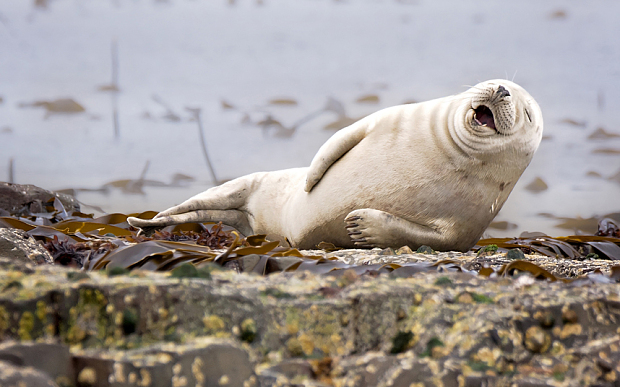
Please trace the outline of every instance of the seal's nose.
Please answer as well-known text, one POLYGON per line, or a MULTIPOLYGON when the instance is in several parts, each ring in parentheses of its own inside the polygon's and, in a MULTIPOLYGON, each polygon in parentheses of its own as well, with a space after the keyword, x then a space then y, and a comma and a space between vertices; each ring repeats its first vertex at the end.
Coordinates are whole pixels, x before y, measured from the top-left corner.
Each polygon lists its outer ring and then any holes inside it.
POLYGON ((506 89, 501 85, 499 85, 497 92, 499 95, 499 96, 503 98, 503 97, 510 96, 510 94, 508 90, 506 89))

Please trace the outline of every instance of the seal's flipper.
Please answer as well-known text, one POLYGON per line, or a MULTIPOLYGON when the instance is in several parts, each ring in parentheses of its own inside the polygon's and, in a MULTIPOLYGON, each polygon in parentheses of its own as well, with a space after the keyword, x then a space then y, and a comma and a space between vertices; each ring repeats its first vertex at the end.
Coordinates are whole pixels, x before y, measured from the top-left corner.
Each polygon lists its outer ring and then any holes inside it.
POLYGON ((244 235, 250 235, 253 233, 248 221, 246 214, 238 210, 198 210, 179 214, 160 216, 156 218, 148 220, 131 217, 127 218, 128 223, 132 226, 140 229, 155 227, 162 227, 186 223, 221 222, 227 225, 235 228, 244 235))
POLYGON ((443 240, 446 236, 430 227, 409 221, 386 212, 374 209, 360 209, 351 212, 345 219, 346 226, 349 236, 357 248, 392 247, 401 247, 406 245, 415 250, 422 245, 428 245, 434 248, 443 245, 443 240))
POLYGON ((259 174, 253 174, 241 177, 225 183, 219 186, 213 187, 203 192, 192 197, 180 204, 170 208, 157 214, 155 218, 165 217, 165 216, 188 213, 193 211, 202 210, 219 210, 238 209, 244 205, 251 190, 252 183, 259 174))
POLYGON ((306 192, 310 192, 314 186, 318 183, 328 168, 346 153, 355 146, 367 135, 368 129, 368 119, 363 119, 346 128, 342 129, 334 134, 326 143, 322 145, 312 161, 307 174, 305 189, 306 192))
POLYGON ((247 213, 241 210, 253 188, 265 173, 255 173, 228 182, 220 186, 214 187, 192 197, 179 205, 170 208, 157 214, 153 219, 147 220, 130 217, 127 220, 130 225, 138 228, 151 227, 162 227, 193 222, 221 222, 235 228, 245 235, 253 234, 248 218, 247 213))

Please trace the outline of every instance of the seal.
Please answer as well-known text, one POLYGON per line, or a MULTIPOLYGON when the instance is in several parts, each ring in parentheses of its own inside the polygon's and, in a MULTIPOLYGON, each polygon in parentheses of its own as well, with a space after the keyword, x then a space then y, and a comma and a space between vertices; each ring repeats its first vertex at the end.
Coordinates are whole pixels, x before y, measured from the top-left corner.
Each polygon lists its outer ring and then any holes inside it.
POLYGON ((454 250, 466 251, 476 243, 502 206, 539 146, 543 130, 542 113, 537 103, 522 87, 508 80, 491 80, 478 84, 459 94, 420 103, 395 106, 378 111, 335 133, 319 150, 308 167, 250 174, 212 188, 160 213, 151 220, 128 218, 129 224, 136 227, 159 227, 189 222, 221 221, 246 235, 263 234, 288 242, 293 247, 311 249, 323 241, 347 248, 398 247, 406 245, 414 249, 424 244, 441 251, 454 250))

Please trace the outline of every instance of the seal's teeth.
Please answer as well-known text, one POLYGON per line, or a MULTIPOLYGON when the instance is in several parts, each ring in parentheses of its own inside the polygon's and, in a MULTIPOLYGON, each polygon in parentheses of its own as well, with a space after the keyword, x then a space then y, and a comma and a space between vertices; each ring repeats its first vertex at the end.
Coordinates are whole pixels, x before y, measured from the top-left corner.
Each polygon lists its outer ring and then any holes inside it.
POLYGON ((494 116, 490 108, 484 105, 480 105, 479 107, 474 110, 474 118, 479 125, 488 127, 496 130, 495 120, 494 122, 494 116))

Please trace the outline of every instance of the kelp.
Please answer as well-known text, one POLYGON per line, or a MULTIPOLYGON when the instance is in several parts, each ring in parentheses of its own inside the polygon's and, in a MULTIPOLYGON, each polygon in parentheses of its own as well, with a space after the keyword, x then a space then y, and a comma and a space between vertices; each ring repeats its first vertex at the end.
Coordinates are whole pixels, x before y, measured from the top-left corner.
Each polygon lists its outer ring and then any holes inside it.
POLYGON ((46 109, 47 113, 57 113, 72 114, 85 112, 86 109, 80 104, 74 100, 70 98, 62 98, 60 99, 52 100, 48 101, 44 100, 35 101, 30 103, 20 103, 18 106, 21 108, 35 107, 34 108, 42 107, 46 109))
POLYGON ((592 150, 592 152, 590 153, 597 154, 612 155, 616 155, 620 154, 620 149, 614 148, 599 148, 592 150))
POLYGON ((620 133, 612 132, 610 132, 601 127, 599 127, 587 137, 590 140, 607 140, 615 138, 620 138, 620 133))
POLYGON ((474 248, 475 250, 479 250, 486 246, 493 245, 497 245, 499 252, 505 252, 510 249, 519 248, 525 253, 537 253, 551 257, 575 259, 579 259, 595 257, 612 260, 620 260, 620 228, 614 220, 606 218, 599 221, 597 235, 577 235, 562 237, 551 237, 541 233, 524 233, 518 238, 491 238, 479 240, 474 248))
MULTIPOLYGON (((523 253, 537 253, 552 257, 571 259, 595 258, 620 260, 620 242, 617 223, 611 219, 600 220, 598 235, 578 235, 554 238, 541 233, 524 233, 518 238, 494 238, 480 240, 474 248, 483 260, 485 256, 505 253, 512 261, 498 269, 482 266, 474 271, 467 262, 453 259, 431 263, 419 262, 415 263, 359 265, 348 264, 334 257, 310 256, 294 248, 282 246, 279 241, 269 241, 265 235, 254 235, 243 238, 233 229, 218 223, 192 223, 161 228, 146 236, 127 224, 127 216, 150 219, 157 214, 152 211, 127 215, 116 213, 96 217, 78 212, 68 213, 57 198, 45 205, 47 213, 0 217, 0 226, 19 229, 40 241, 53 257, 56 264, 91 270, 137 270, 170 271, 188 264, 198 269, 220 267, 237 271, 265 275, 284 272, 301 271, 338 276, 351 276, 388 274, 395 278, 409 277, 424 272, 459 272, 491 278, 512 277, 527 273, 537 279, 581 283, 604 282, 620 282, 620 266, 613 266, 608 277, 597 271, 576 279, 560 278, 533 263, 523 260, 523 253)), ((317 247, 326 251, 336 251, 340 248, 324 241, 317 247)), ((325 288, 327 295, 338 293, 325 288)))
POLYGON ((274 98, 270 100, 269 99, 268 104, 272 105, 291 106, 296 106, 299 104, 298 103, 295 99, 291 98, 274 98))
POLYGON ((533 181, 526 186, 525 185, 525 189, 529 191, 534 193, 538 193, 544 191, 548 189, 548 185, 546 183, 542 178, 538 177, 536 177, 533 181))
POLYGON ((356 99, 356 103, 374 104, 378 104, 380 102, 380 98, 378 95, 372 94, 366 94, 368 95, 363 95, 356 99))

